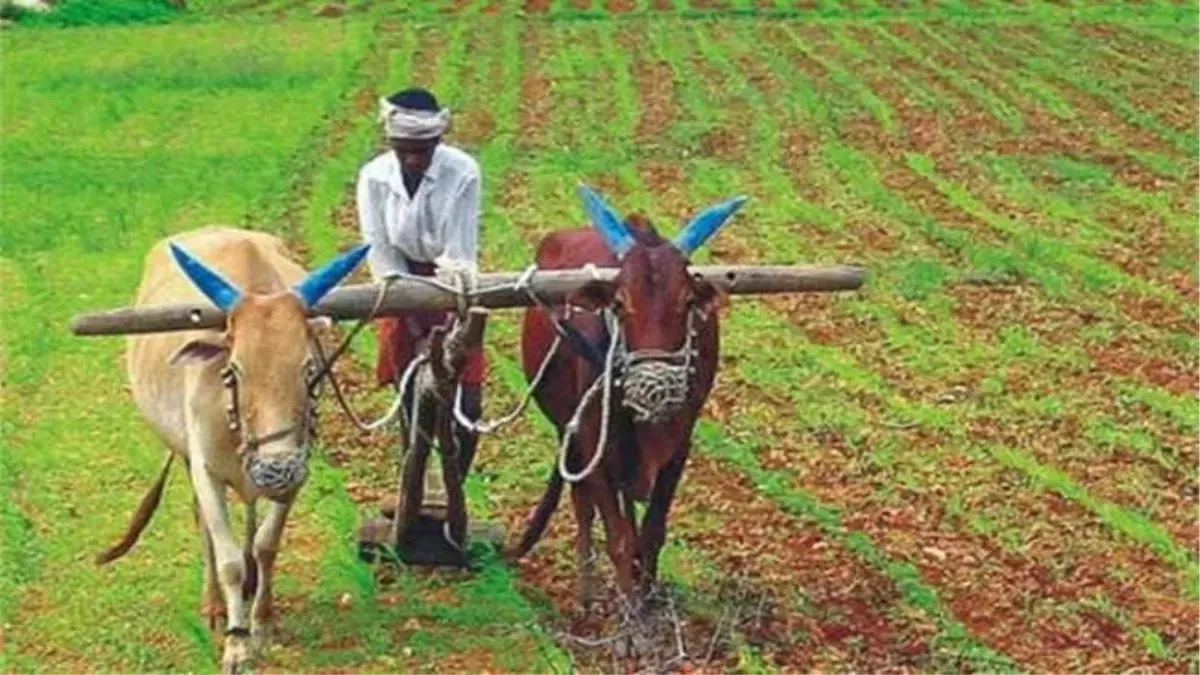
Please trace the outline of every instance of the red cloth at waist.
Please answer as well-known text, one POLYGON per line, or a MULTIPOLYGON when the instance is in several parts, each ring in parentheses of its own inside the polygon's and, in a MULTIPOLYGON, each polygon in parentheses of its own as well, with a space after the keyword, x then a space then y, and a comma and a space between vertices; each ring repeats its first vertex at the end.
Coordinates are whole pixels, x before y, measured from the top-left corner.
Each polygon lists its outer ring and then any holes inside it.
MULTIPOLYGON (((434 326, 442 325, 449 326, 454 312, 445 310, 411 310, 399 315, 375 320, 379 350, 376 370, 377 386, 384 386, 396 383, 413 357, 417 340, 427 335, 434 326), (410 335, 407 329, 406 318, 411 318, 421 332, 419 336, 410 335)), ((483 345, 469 352, 462 376, 462 383, 467 386, 481 386, 486 376, 487 360, 483 345)), ((421 276, 433 276, 436 268, 434 264, 408 260, 409 273, 421 276)))

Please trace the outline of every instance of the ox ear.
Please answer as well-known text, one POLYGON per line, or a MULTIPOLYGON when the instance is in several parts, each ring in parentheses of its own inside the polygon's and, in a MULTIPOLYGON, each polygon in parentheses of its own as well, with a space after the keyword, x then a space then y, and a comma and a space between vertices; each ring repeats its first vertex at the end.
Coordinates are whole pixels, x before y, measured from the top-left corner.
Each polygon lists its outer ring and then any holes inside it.
POLYGON ((634 243, 631 233, 620 217, 603 199, 598 193, 586 185, 579 183, 578 190, 592 226, 600 233, 609 249, 619 258, 623 256, 634 243))
POLYGON ((172 241, 169 245, 169 249, 176 263, 193 284, 222 311, 229 312, 242 296, 240 290, 230 282, 187 252, 184 248, 172 241))
POLYGON ((689 256, 706 243, 738 210, 747 200, 747 196, 738 196, 728 200, 709 207, 694 217, 677 236, 673 243, 685 256, 689 256))
POLYGON ((308 319, 308 324, 311 334, 324 346, 333 342, 334 335, 333 330, 334 322, 330 317, 324 316, 317 316, 308 319))
POLYGON ((228 353, 228 348, 224 343, 201 339, 195 339, 187 342, 174 352, 168 359, 168 364, 173 366, 198 364, 205 363, 224 356, 228 353))
POLYGON ((318 316, 307 319, 310 329, 317 333, 328 333, 332 332, 333 326, 333 320, 327 316, 318 316))
POLYGON ((694 305, 705 319, 729 306, 729 296, 724 290, 704 279, 697 277, 693 281, 694 305))
POLYGON ((341 254, 317 270, 311 273, 293 288, 294 292, 301 298, 307 308, 312 308, 333 288, 354 270, 364 258, 369 250, 371 244, 362 244, 341 254))

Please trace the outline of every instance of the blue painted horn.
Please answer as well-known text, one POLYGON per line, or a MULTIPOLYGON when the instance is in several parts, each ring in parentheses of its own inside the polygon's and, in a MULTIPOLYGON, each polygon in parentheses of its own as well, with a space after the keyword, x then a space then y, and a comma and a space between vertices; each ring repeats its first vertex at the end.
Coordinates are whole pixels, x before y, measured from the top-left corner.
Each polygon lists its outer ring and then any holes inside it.
POLYGON ((330 290, 336 286, 357 267, 369 251, 370 244, 361 244, 339 255, 319 269, 309 274, 305 279, 295 286, 293 290, 302 300, 308 308, 314 307, 330 290))
MULTIPOLYGON (((233 308, 241 297, 241 291, 233 284, 194 257, 178 244, 170 241, 169 248, 177 264, 194 285, 222 311, 227 312, 233 308)), ((292 289, 308 309, 315 306, 328 292, 353 271, 366 255, 370 244, 362 244, 336 257, 319 269, 311 273, 292 289)))
POLYGON ((586 185, 579 183, 578 190, 591 224, 602 236, 609 249, 620 259, 634 244, 634 239, 622 219, 603 199, 598 193, 586 185))
POLYGON ((709 207, 694 217, 676 237, 673 241, 674 245, 688 257, 707 242, 737 211, 748 200, 747 196, 739 196, 709 207))
POLYGON ((172 255, 177 264, 193 284, 215 305, 223 311, 228 312, 236 305, 241 296, 241 291, 215 271, 202 263, 175 242, 169 242, 169 248, 172 255))

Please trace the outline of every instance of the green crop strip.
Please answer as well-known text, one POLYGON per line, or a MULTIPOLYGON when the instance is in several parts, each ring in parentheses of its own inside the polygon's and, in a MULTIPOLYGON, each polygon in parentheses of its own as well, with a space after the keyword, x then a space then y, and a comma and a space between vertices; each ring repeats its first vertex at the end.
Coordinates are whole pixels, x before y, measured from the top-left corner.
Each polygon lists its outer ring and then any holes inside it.
POLYGON ((1077 60, 1064 51, 1054 49, 1041 40, 1033 44, 1030 37, 1021 48, 1011 47, 1002 42, 995 43, 994 48, 1025 64, 1032 71, 1049 79, 1056 79, 1105 103, 1130 124, 1151 132, 1168 142, 1178 151, 1189 157, 1196 154, 1197 138, 1195 134, 1180 132, 1166 125, 1156 116, 1136 106, 1112 90, 1091 74, 1080 74, 1075 67, 1063 67, 1064 62, 1070 64, 1077 60))
POLYGON ((926 23, 916 23, 912 26, 933 44, 948 53, 959 54, 970 63, 985 71, 1008 87, 1016 91, 1060 120, 1068 121, 1076 118, 1076 112, 1069 102, 1062 98, 1053 87, 1040 78, 1028 73, 1015 73, 995 63, 975 50, 962 48, 940 33, 926 23))
MULTIPOLYGON (((1140 280, 1131 278, 1106 263, 1098 262, 1070 251, 1064 251, 1055 243, 1025 231, 1019 238, 1019 250, 1010 252, 1003 249, 982 252, 976 262, 986 262, 988 267, 1001 266, 1001 270, 1006 267, 1047 285, 1052 292, 1067 293, 1069 280, 1053 268, 1054 264, 1062 265, 1064 257, 1069 269, 1084 275, 1085 279, 1104 284, 1109 280, 1119 279, 1138 290, 1172 300, 1175 296, 1140 280), (1033 259, 1026 259, 1030 250, 1037 254, 1033 259), (1051 249, 1058 247, 1060 251, 1046 250, 1048 244, 1051 249)), ((921 220, 926 233, 935 240, 956 249, 966 244, 957 231, 948 231, 930 220, 921 220)), ((954 189, 949 197, 959 205, 975 205, 974 199, 960 189, 954 189)), ((976 216, 987 215, 985 222, 992 226, 1005 225, 1004 221, 989 212, 973 209, 967 212, 976 216)), ((1008 234, 1023 230, 1017 223, 1012 228, 996 228, 1008 234)))
POLYGON ((873 34, 899 51, 944 79, 964 94, 974 100, 995 119, 1007 127, 1011 132, 1020 133, 1025 127, 1024 117, 1009 102, 989 89, 974 78, 966 76, 957 70, 941 65, 937 60, 883 26, 871 26, 873 34))
POLYGON ((1048 466, 1041 464, 1023 453, 1009 448, 995 447, 988 450, 1001 462, 1024 473, 1043 485, 1067 498, 1082 504, 1124 535, 1140 543, 1148 546, 1178 569, 1185 577, 1184 592, 1194 600, 1200 597, 1200 575, 1197 570, 1197 562, 1194 556, 1177 545, 1170 535, 1157 525, 1138 513, 1126 510, 1117 505, 1095 498, 1069 476, 1048 466))
POLYGON ((841 65, 823 57, 788 24, 782 24, 781 29, 791 40, 791 44, 807 58, 815 62, 827 71, 834 82, 852 93, 866 110, 870 112, 882 128, 888 135, 895 136, 901 131, 890 106, 841 65))
POLYGON ((1168 61, 1150 60, 1128 55, 1114 48, 1110 42, 1101 42, 1088 35, 1082 34, 1074 26, 1054 26, 1041 29, 1041 34, 1053 41, 1052 48, 1068 57, 1073 65, 1087 72, 1097 75, 1103 75, 1107 84, 1126 93, 1144 92, 1151 95, 1151 100, 1157 102, 1155 94, 1170 96, 1175 92, 1187 91, 1194 94, 1198 86, 1194 79, 1182 77, 1182 73, 1171 70, 1168 61))
POLYGON ((940 86, 930 87, 928 83, 922 82, 902 71, 891 67, 891 53, 884 51, 885 46, 879 43, 872 43, 869 47, 854 39, 844 26, 830 26, 830 37, 834 45, 854 61, 850 66, 856 72, 861 72, 860 67, 867 66, 876 79, 884 79, 897 82, 907 94, 913 98, 913 103, 930 112, 951 113, 960 103, 959 96, 946 91, 940 86))
POLYGON ((971 637, 967 629, 950 615, 941 602, 935 589, 925 584, 916 568, 907 562, 893 559, 877 548, 864 533, 847 529, 842 523, 837 511, 821 503, 808 494, 790 486, 791 480, 782 472, 763 469, 751 448, 742 445, 725 434, 714 424, 702 420, 696 432, 701 450, 739 469, 764 493, 788 511, 813 523, 832 539, 845 546, 895 581, 906 603, 931 618, 941 631, 933 640, 936 669, 967 669, 991 672, 1018 672, 1022 669, 1007 657, 988 648, 971 637))
POLYGON ((939 176, 932 158, 918 153, 908 153, 907 166, 916 174, 932 182, 950 203, 965 213, 1011 238, 1012 246, 1030 266, 1032 278, 1040 284, 1051 297, 1067 298, 1072 297, 1079 298, 1080 293, 1109 288, 1125 288, 1176 303, 1177 295, 1129 275, 1113 265, 1093 259, 1078 252, 1066 242, 1051 239, 1029 230, 1016 220, 994 212, 962 186, 939 176))
MULTIPOLYGON (((1091 200, 1076 202, 1039 188, 1027 177, 1018 159, 996 158, 985 162, 986 167, 979 167, 980 162, 973 162, 977 169, 981 168, 992 177, 1005 197, 1042 215, 1053 228, 1070 222, 1074 225, 1069 234, 1059 239, 1068 247, 1082 252, 1092 258, 1102 255, 1101 249, 1118 241, 1124 246, 1136 245, 1136 234, 1111 226, 1103 226, 1096 220, 1096 207, 1091 200)), ((1146 282, 1130 277, 1123 283, 1114 278, 1112 281, 1116 287, 1129 286, 1129 281, 1135 281, 1130 290, 1143 291, 1151 289, 1148 294, 1173 302, 1177 301, 1177 293, 1154 282, 1146 282)), ((1106 196, 1112 193, 1110 183, 1102 194, 1106 196)), ((1107 283, 1100 287, 1110 287, 1107 283)))
MULTIPOLYGON (((724 330, 731 333, 780 336, 756 348, 739 345, 733 348, 740 378, 765 392, 779 393, 791 400, 797 413, 796 430, 817 431, 826 430, 841 434, 852 447, 872 443, 866 430, 880 427, 880 418, 872 416, 860 401, 873 398, 884 404, 881 414, 895 420, 910 420, 949 436, 949 443, 932 454, 929 448, 918 452, 898 437, 889 441, 890 453, 873 458, 892 480, 907 489, 924 491, 923 466, 935 467, 939 456, 966 453, 974 462, 973 472, 993 472, 986 467, 989 457, 970 445, 964 434, 969 419, 987 410, 980 402, 971 412, 952 414, 947 410, 903 399, 889 391, 876 375, 844 358, 837 350, 811 344, 796 328, 758 308, 749 308, 731 315, 724 330), (788 343, 793 353, 787 358, 770 346, 788 343), (910 481, 907 473, 917 470, 910 481)), ((1096 498, 1057 469, 1043 464, 1018 449, 1006 449, 1001 464, 1037 477, 1053 476, 1056 480, 1038 482, 1089 509, 1115 531, 1137 543, 1153 542, 1152 548, 1186 575, 1193 574, 1168 535, 1140 514, 1096 498)), ((749 419, 735 419, 733 426, 752 434, 771 425, 782 431, 777 420, 763 419, 752 409, 749 419)), ((877 438, 872 442, 882 450, 884 441, 877 438)), ((939 483, 946 485, 948 478, 943 475, 939 483)), ((1189 576, 1185 591, 1191 587, 1189 576)))
MULTIPOLYGON (((876 203, 884 206, 884 214, 897 208, 902 209, 892 214, 903 218, 916 215, 912 213, 904 202, 890 195, 877 179, 872 179, 873 173, 866 159, 851 152, 846 148, 832 144, 828 152, 835 165, 845 170, 842 176, 858 189, 863 190, 874 199, 882 199, 876 203)), ((928 232, 945 240, 950 240, 950 233, 929 229, 939 227, 930 219, 922 217, 921 221, 928 232)), ((767 201, 771 204, 782 202, 786 203, 786 195, 772 193, 767 201)), ((770 118, 764 108, 756 107, 755 119, 770 118)), ((781 249, 773 245, 758 248, 784 253, 788 248, 781 249)), ((769 132, 771 137, 775 137, 772 129, 765 129, 759 132, 759 137, 769 132)), ((768 163, 772 160, 769 149, 763 148, 768 163)), ((753 94, 745 94, 753 99, 753 94)), ((767 232, 759 236, 768 236, 767 232)))

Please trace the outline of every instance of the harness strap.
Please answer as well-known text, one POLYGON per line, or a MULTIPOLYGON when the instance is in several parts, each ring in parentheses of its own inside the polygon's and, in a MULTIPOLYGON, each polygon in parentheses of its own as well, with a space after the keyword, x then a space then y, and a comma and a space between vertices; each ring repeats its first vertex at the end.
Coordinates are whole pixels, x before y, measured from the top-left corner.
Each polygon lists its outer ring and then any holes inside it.
POLYGON ((260 437, 255 437, 251 436, 247 437, 243 434, 245 438, 239 450, 239 456, 250 451, 256 451, 262 447, 286 438, 294 433, 297 429, 298 425, 292 425, 287 427, 260 437))

